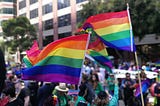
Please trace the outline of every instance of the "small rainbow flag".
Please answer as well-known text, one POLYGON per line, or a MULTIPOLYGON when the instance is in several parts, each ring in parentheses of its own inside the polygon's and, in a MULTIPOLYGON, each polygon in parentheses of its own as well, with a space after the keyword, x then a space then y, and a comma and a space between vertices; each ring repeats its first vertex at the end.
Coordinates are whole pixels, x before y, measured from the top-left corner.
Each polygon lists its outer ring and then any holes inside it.
MULTIPOLYGON (((150 84, 148 80, 145 80, 141 82, 142 88, 142 93, 148 92, 147 91, 148 89, 150 84)), ((136 98, 137 97, 140 96, 141 92, 140 94, 140 88, 139 84, 136 88, 136 90, 134 94, 136 98)))
POLYGON ((39 81, 56 82, 61 82, 73 84, 78 84, 79 82, 82 64, 85 57, 85 53, 87 48, 88 34, 82 34, 84 35, 72 36, 68 37, 58 40, 47 45, 40 53, 36 59, 36 64, 32 67, 27 69, 22 72, 23 73, 22 78, 25 80, 35 80, 39 81))
POLYGON ((27 56, 33 66, 35 64, 37 63, 35 61, 37 57, 41 51, 39 48, 37 41, 34 41, 34 42, 31 48, 29 48, 31 49, 26 51, 27 56))
POLYGON ((101 39, 105 45, 106 45, 113 48, 129 51, 134 52, 136 50, 135 48, 133 36, 130 35, 133 35, 132 31, 130 29, 131 23, 130 23, 128 14, 127 9, 126 11, 116 12, 106 13, 100 14, 93 16, 89 17, 84 24, 82 28, 85 30, 88 28, 93 28, 93 29, 101 39))
POLYGON ((105 45, 103 43, 93 30, 92 28, 89 28, 85 31, 90 32, 91 32, 90 42, 88 48, 88 53, 91 57, 95 59, 96 61, 97 62, 104 67, 106 67, 106 66, 110 68, 112 68, 112 63, 108 58, 107 59, 108 55, 105 45))

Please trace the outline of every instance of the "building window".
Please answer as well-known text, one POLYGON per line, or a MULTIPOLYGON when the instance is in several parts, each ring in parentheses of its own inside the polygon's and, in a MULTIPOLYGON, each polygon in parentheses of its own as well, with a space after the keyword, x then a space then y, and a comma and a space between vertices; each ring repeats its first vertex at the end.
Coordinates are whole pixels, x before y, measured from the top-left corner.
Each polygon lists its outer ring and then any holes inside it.
POLYGON ((77 11, 76 15, 77 13, 77 22, 82 22, 83 20, 81 17, 81 13, 80 12, 82 11, 77 11))
POLYGON ((43 30, 46 30, 53 29, 53 19, 50 19, 43 22, 43 30))
POLYGON ((66 15, 58 17, 58 27, 60 27, 67 26, 71 24, 71 15, 69 14, 66 15))
POLYGON ((26 7, 26 0, 22 0, 24 1, 19 2, 19 9, 21 9, 25 7, 26 7))
POLYGON ((19 16, 23 16, 26 17, 26 13, 22 13, 24 14, 20 14, 19 16))
POLYGON ((77 3, 83 2, 88 0, 76 0, 76 4, 77 3))
POLYGON ((37 0, 30 0, 30 4, 34 4, 35 3, 39 1, 37 0))
POLYGON ((47 4, 42 7, 43 15, 49 13, 53 12, 52 11, 52 2, 48 4, 47 4))
POLYGON ((58 39, 64 38, 70 36, 71 36, 71 32, 65 32, 67 33, 63 33, 58 35, 58 39))
POLYGON ((15 9, 13 8, 1 8, 0 11, 1 14, 15 14, 15 9))
POLYGON ((38 17, 38 9, 33 9, 35 10, 30 11, 30 19, 38 17))
POLYGON ((53 40, 53 35, 49 35, 48 37, 47 35, 43 41, 43 46, 45 46, 50 43, 53 42, 54 38, 53 40))
POLYGON ((70 0, 58 0, 58 9, 62 9, 63 8, 71 6, 70 5, 70 0))

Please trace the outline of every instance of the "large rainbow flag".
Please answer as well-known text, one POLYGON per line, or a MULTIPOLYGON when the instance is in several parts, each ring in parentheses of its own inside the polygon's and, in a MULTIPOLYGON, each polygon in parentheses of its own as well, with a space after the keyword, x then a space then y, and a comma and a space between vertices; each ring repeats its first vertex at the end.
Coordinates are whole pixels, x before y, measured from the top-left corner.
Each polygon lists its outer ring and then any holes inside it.
POLYGON ((88 28, 93 28, 93 29, 101 39, 104 43, 106 45, 110 47, 118 49, 125 50, 133 52, 136 50, 135 48, 132 30, 130 30, 131 26, 131 24, 129 20, 128 12, 126 11, 122 11, 120 12, 115 12, 99 14, 94 16, 89 17, 84 24, 82 28, 85 30, 88 28))
POLYGON ((23 72, 22 78, 25 80, 35 80, 40 81, 57 82, 61 82, 73 84, 78 84, 79 82, 82 64, 85 57, 85 51, 87 48, 87 46, 88 34, 82 34, 84 35, 73 36, 64 38, 51 43, 46 46, 40 53, 37 58, 35 62, 37 63, 32 67, 25 70, 23 72))

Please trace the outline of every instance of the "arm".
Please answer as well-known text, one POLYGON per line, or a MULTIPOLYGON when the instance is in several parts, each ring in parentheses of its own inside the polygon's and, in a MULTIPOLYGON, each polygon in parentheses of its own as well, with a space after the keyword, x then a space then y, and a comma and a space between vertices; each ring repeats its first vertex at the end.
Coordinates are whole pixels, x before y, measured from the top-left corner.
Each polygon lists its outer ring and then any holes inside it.
POLYGON ((109 103, 109 106, 116 106, 118 104, 119 92, 119 88, 116 80, 114 91, 114 94, 112 98, 109 103))
POLYGON ((121 88, 125 88, 126 87, 125 84, 125 79, 123 79, 121 84, 121 88))
POLYGON ((24 88, 25 97, 24 98, 24 106, 29 106, 30 100, 30 90, 28 88, 24 88))
POLYGON ((24 101, 24 106, 29 106, 29 102, 30 98, 31 97, 27 96, 24 98, 25 103, 24 101))

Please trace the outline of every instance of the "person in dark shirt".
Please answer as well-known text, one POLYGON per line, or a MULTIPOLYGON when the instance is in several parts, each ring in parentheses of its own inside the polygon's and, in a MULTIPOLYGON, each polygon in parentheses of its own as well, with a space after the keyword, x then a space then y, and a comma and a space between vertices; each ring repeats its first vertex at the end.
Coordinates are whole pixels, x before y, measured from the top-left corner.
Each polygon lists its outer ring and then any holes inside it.
POLYGON ((17 80, 15 83, 16 92, 17 96, 17 98, 22 100, 24 105, 25 106, 30 106, 31 105, 30 102, 30 92, 28 88, 24 86, 24 84, 21 80, 17 80))
POLYGON ((157 99, 157 103, 156 106, 160 106, 160 82, 157 82, 157 83, 154 90, 155 95, 157 99))
POLYGON ((29 88, 30 92, 30 101, 32 106, 37 106, 37 98, 38 86, 39 88, 38 82, 32 81, 30 81, 27 87, 29 88))
POLYGON ((45 84, 38 89, 37 100, 38 106, 43 106, 44 103, 47 98, 51 95, 52 95, 52 92, 55 87, 55 84, 49 82, 45 82, 45 84))
POLYGON ((6 74, 6 67, 3 53, 0 49, 0 95, 3 89, 5 84, 6 74))
POLYGON ((16 97, 16 95, 15 91, 16 91, 14 86, 10 86, 6 87, 3 91, 3 93, 4 93, 6 97, 7 95, 9 99, 7 104, 4 106, 24 106, 22 100, 16 97))
POLYGON ((134 96, 134 91, 133 93, 134 87, 134 83, 135 83, 130 77, 130 73, 126 73, 126 78, 122 80, 121 88, 122 86, 123 90, 124 95, 123 93, 124 96, 124 100, 125 106, 129 105, 127 104, 129 99, 131 99, 129 98, 134 96))

